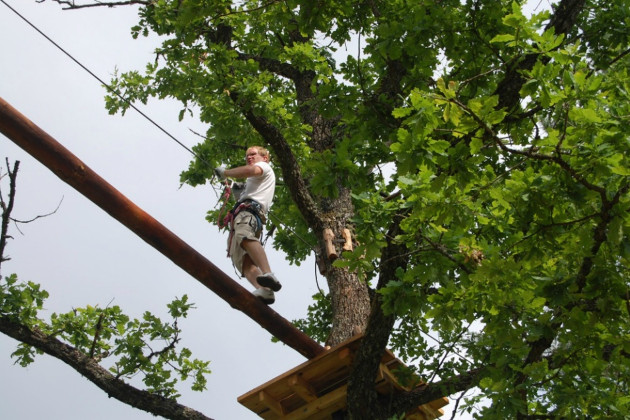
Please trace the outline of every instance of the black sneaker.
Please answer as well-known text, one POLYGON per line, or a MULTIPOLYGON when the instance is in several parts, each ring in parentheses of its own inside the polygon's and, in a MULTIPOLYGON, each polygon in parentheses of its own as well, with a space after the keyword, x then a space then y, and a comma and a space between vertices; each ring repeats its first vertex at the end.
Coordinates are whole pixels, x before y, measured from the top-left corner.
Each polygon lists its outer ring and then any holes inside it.
POLYGON ((260 288, 253 291, 252 294, 263 301, 265 304, 270 305, 274 303, 275 301, 275 297, 274 292, 268 289, 264 288, 260 288))
POLYGON ((277 279, 274 274, 270 272, 271 273, 267 273, 257 276, 257 281, 260 286, 266 287, 270 289, 275 292, 279 291, 282 287, 281 283, 277 279))

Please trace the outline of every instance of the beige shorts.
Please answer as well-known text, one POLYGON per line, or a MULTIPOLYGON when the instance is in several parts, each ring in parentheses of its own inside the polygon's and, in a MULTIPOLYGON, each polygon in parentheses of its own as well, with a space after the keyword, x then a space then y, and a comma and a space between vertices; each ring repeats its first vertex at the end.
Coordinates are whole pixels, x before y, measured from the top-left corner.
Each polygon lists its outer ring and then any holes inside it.
POLYGON ((255 216, 251 213, 247 211, 241 211, 236 216, 234 220, 234 234, 233 232, 231 243, 228 243, 229 251, 233 264, 240 273, 243 274, 243 261, 244 257, 247 253, 241 246, 241 244, 244 239, 255 240, 260 240, 262 230, 257 231, 258 223, 255 216))

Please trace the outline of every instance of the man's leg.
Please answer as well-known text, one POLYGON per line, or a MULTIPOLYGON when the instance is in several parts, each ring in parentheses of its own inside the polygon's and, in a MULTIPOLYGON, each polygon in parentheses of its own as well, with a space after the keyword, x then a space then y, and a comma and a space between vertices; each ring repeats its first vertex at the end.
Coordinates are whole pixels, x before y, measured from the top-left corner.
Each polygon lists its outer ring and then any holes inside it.
POLYGON ((262 287, 258 283, 256 279, 262 272, 253 262, 247 253, 243 258, 242 273, 246 278, 256 289, 262 287))
MULTIPOLYGON (((260 242, 256 240, 243 239, 241 243, 241 247, 247 252, 246 259, 248 255, 249 256, 254 265, 263 271, 259 274, 267 273, 271 272, 271 271, 265 251, 260 242)), ((245 266, 245 260, 244 262, 244 268, 245 266)))
MULTIPOLYGON (((275 276, 271 271, 265 251, 260 242, 252 240, 244 239, 241 244, 241 247, 246 251, 252 262, 261 272, 256 279, 256 283, 257 285, 269 288, 274 291, 279 291, 282 286, 275 276)), ((245 264, 244 267, 244 272, 245 270, 245 264)))
POLYGON ((247 279, 255 288, 253 295, 259 298, 265 303, 269 305, 275 303, 275 296, 273 291, 267 288, 260 285, 256 278, 262 274, 261 270, 253 263, 251 258, 246 254, 243 259, 243 274, 247 279))

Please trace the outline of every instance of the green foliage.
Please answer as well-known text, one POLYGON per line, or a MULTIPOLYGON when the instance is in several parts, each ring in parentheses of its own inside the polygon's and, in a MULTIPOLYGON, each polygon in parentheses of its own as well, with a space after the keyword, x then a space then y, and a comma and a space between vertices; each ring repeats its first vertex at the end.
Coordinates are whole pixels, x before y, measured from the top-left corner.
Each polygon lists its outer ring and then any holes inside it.
MULTIPOLYGON (((117 306, 103 308, 88 306, 62 314, 52 313, 49 323, 37 318, 38 311, 42 309, 48 293, 32 282, 24 283, 19 282, 16 275, 11 275, 0 282, 0 315, 32 329, 36 328, 48 335, 70 345, 83 354, 98 361, 113 358, 113 364, 109 369, 117 378, 129 380, 139 375, 148 391, 169 398, 180 397, 175 385, 181 381, 191 380, 191 390, 202 391, 206 389, 209 362, 191 358, 192 354, 188 348, 177 349, 180 331, 177 320, 187 317, 188 311, 193 308, 186 295, 168 304, 169 313, 173 319, 169 324, 148 312, 144 313, 142 319, 131 319, 117 306)), ((12 355, 21 366, 28 366, 41 351, 22 343, 12 355)))
MULTIPOLYGON (((357 246, 333 263, 371 282, 379 275, 391 220, 402 217, 395 244, 405 244, 407 266, 378 290, 385 311, 398 317, 390 345, 426 379, 449 378, 473 368, 484 368, 477 382, 480 397, 470 397, 466 411, 484 397, 491 401, 478 415, 484 418, 512 418, 522 415, 568 418, 629 416, 630 338, 628 301, 630 256, 630 174, 628 124, 630 108, 629 1, 586 1, 570 28, 547 28, 555 11, 526 16, 519 1, 473 2, 450 1, 430 2, 232 2, 226 1, 163 1, 141 8, 135 35, 154 33, 164 36, 158 59, 142 74, 132 71, 115 76, 115 85, 134 100, 173 97, 208 123, 207 139, 194 149, 210 166, 242 164, 244 147, 273 137, 289 150, 312 198, 324 213, 328 203, 350 190, 353 208, 349 209, 357 246), (313 115, 330 123, 330 141, 324 147, 314 141, 313 115), (296 86, 296 73, 313 75, 309 86, 296 86), (346 52, 350 41, 360 45, 360 53, 346 52)), ((286 252, 288 261, 300 264, 317 243, 310 221, 305 219, 287 188, 281 186, 272 210, 280 214, 274 246, 286 252)), ((306 318, 295 323, 320 341, 327 337, 331 320, 328 300, 317 294, 306 318)), ((200 186, 212 176, 206 163, 196 159, 182 175, 182 182, 200 186)), ((125 111, 126 105, 112 96, 106 104, 111 111, 125 111)))
MULTIPOLYGON (((31 282, 23 283, 19 282, 16 274, 13 274, 0 281, 0 317, 6 317, 12 321, 23 325, 30 329, 40 327, 42 323, 37 316, 39 311, 43 308, 43 304, 49 293, 39 287, 41 286, 31 282)), ((33 362, 36 355, 43 353, 25 344, 20 344, 17 350, 11 355, 17 359, 17 363, 24 367, 33 362)))
POLYGON ((19 282, 16 274, 13 274, 0 281, 0 316, 7 317, 11 320, 31 328, 38 326, 40 322, 37 317, 38 312, 43 308, 43 303, 48 296, 48 292, 41 289, 39 285, 32 282, 22 283, 19 282))
POLYGON ((307 318, 293 321, 294 325, 311 337, 320 342, 326 342, 331 329, 332 319, 332 310, 329 296, 322 292, 313 295, 314 303, 308 306, 307 318))

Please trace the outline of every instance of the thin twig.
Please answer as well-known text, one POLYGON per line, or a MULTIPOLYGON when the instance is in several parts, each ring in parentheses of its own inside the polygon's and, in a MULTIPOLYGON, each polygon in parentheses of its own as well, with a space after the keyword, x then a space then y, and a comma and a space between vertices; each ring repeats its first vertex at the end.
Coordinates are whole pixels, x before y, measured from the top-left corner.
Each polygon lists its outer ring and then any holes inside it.
POLYGON ((19 224, 25 224, 30 223, 40 218, 47 217, 56 213, 60 207, 63 201, 63 195, 62 197, 56 208, 52 211, 46 214, 40 215, 38 215, 33 218, 29 220, 21 220, 13 218, 9 219, 14 222, 16 227, 21 234, 23 234, 23 233, 19 228, 19 224))
MULTIPOLYGON (((78 6, 74 0, 50 0, 66 7, 62 7, 62 10, 74 10, 86 8, 99 7, 110 7, 136 5, 148 5, 152 3, 152 1, 144 0, 133 0, 110 2, 105 2, 95 1, 94 3, 82 4, 78 4, 78 6)), ((37 3, 43 3, 47 0, 36 0, 37 3)))

